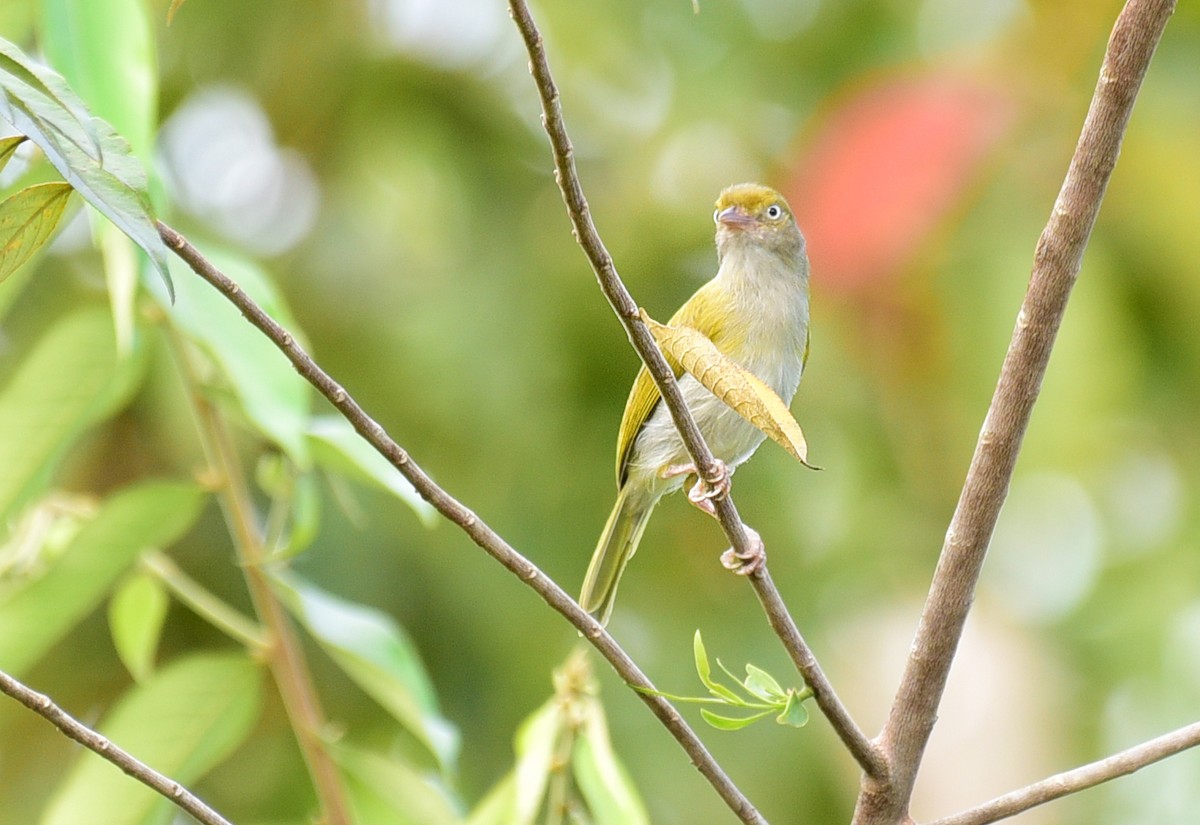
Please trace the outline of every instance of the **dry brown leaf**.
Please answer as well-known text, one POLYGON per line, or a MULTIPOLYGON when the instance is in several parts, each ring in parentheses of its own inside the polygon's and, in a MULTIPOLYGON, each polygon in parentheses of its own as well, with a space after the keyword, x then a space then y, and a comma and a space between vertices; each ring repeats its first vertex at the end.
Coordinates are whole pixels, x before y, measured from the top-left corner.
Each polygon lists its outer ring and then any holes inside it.
POLYGON ((772 388, 748 370, 719 351, 709 338, 693 328, 664 325, 653 320, 643 309, 640 315, 661 348, 699 382, 738 414, 780 445, 804 465, 812 469, 819 469, 807 461, 807 439, 785 403, 772 388))

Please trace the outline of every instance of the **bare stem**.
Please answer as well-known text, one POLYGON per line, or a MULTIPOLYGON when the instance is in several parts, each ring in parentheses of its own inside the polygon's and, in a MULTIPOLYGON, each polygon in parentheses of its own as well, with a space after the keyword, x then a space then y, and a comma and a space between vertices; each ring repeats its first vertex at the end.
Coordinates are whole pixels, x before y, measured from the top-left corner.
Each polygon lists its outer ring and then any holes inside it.
POLYGON ((180 784, 146 765, 105 737, 74 719, 48 697, 31 689, 5 673, 0 672, 0 690, 47 720, 70 739, 82 745, 119 768, 125 773, 163 796, 204 825, 233 825, 180 784))
POLYGON ((881 783, 864 778, 855 815, 855 825, 888 825, 905 820, 915 778, 933 725, 990 540, 1072 288, 1109 179, 1115 164, 1132 107, 1157 43, 1175 5, 1174 0, 1129 0, 1114 26, 1090 108, 1064 182, 1036 250, 1030 283, 952 522, 949 528, 901 683, 880 739, 889 762, 891 782, 881 783))
POLYGON ((977 807, 952 816, 937 820, 929 825, 986 825, 1015 815, 1034 807, 1095 786, 1113 779, 1131 774, 1142 768, 1200 744, 1200 721, 1097 761, 1048 778, 997 798, 977 807))
MULTIPOLYGON (((525 43, 530 59, 530 70, 536 84, 543 110, 542 122, 550 141, 555 167, 555 177, 561 191, 576 238, 589 262, 604 294, 620 320, 634 348, 654 380, 700 476, 713 482, 721 478, 721 469, 702 436, 683 399, 674 374, 639 314, 637 305, 617 273, 615 265, 594 224, 574 162, 574 151, 563 119, 560 93, 551 74, 541 34, 524 0, 509 0, 510 13, 525 43)), ((767 616, 796 664, 811 663, 799 669, 807 682, 813 676, 819 683, 808 682, 818 697, 818 704, 855 759, 870 776, 882 776, 884 763, 876 748, 859 729, 816 664, 815 657, 789 616, 784 623, 775 621, 787 612, 764 563, 750 577, 764 607, 770 602, 777 614, 767 616), (786 633, 778 632, 785 623, 791 630, 786 633)), ((744 555, 750 548, 750 540, 731 496, 726 495, 715 500, 718 519, 734 550, 744 555)))
MULTIPOLYGON (((637 689, 655 687, 604 628, 534 564, 515 550, 477 515, 435 483, 362 407, 297 344, 294 337, 258 306, 236 283, 215 267, 179 233, 159 221, 158 231, 169 248, 237 307, 245 318, 281 350, 298 372, 332 404, 367 442, 390 462, 440 514, 460 527, 475 543, 535 591, 551 607, 566 618, 599 651, 626 683, 637 689)), ((745 823, 767 823, 721 768, 677 710, 664 698, 637 691, 639 697, 677 740, 692 761, 734 813, 745 823)))
POLYGON ((302 647, 285 609, 272 588, 263 566, 266 553, 253 502, 224 418, 200 389, 182 342, 175 340, 203 445, 211 467, 219 481, 217 495, 234 543, 255 611, 269 634, 265 655, 310 775, 325 825, 350 825, 351 819, 348 800, 335 764, 323 738, 326 723, 302 647))

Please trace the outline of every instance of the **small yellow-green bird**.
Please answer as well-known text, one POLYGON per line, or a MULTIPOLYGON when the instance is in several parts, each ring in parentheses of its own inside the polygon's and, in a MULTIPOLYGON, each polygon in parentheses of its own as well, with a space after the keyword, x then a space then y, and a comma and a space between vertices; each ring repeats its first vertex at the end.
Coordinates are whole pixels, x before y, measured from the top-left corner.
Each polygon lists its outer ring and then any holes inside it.
MULTIPOLYGON (((714 214, 719 269, 715 277, 697 290, 670 319, 669 325, 693 328, 707 336, 720 351, 754 373, 790 405, 807 361, 809 338, 809 270, 805 242, 787 202, 778 192, 759 184, 745 183, 728 187, 719 196, 714 214)), ((616 463, 618 496, 588 568, 580 599, 581 606, 603 623, 608 622, 623 569, 635 552, 653 509, 661 497, 679 489, 695 469, 652 378, 644 365, 637 375, 625 407, 618 434, 616 463)), ((731 471, 751 456, 766 436, 670 360, 683 396, 712 453, 731 471)), ((710 498, 727 490, 727 481, 713 490, 701 479, 689 493, 689 500, 711 514, 714 509, 710 498)))

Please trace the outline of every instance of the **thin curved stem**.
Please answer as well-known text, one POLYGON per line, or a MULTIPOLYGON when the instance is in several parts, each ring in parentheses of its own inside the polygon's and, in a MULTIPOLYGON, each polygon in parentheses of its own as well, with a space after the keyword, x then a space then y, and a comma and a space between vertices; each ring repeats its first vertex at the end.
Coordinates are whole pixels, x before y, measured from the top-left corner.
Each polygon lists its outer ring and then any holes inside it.
POLYGON ((934 821, 928 825, 985 825, 1016 815, 1032 808, 1117 778, 1131 774, 1149 765, 1194 747, 1200 746, 1200 722, 1196 722, 1105 758, 1050 777, 999 797, 969 810, 934 821))
POLYGON ((5 673, 0 672, 0 691, 44 718, 70 739, 82 745, 116 766, 125 773, 163 796, 204 825, 233 825, 230 822, 180 784, 143 763, 102 735, 79 722, 67 713, 47 696, 37 692, 5 673))
MULTIPOLYGON (((510 13, 525 43, 530 59, 530 70, 536 84, 543 110, 542 122, 550 141, 555 165, 555 177, 561 191, 576 239, 590 263, 603 293, 620 320, 634 348, 652 376, 700 476, 714 483, 722 478, 722 469, 704 440, 683 399, 672 370, 639 313, 638 307, 620 278, 613 261, 597 231, 574 162, 574 150, 563 120, 560 93, 551 73, 542 36, 524 0, 509 0, 510 13)), ((876 746, 862 733, 816 664, 816 658, 790 618, 777 591, 769 575, 765 561, 749 577, 760 600, 768 610, 768 618, 805 680, 817 679, 817 684, 809 683, 818 695, 818 704, 859 765, 871 776, 882 777, 885 764, 876 746)), ((746 555, 752 543, 730 494, 714 499, 716 515, 735 552, 746 555)))
POLYGON ((435 483, 363 408, 297 344, 294 337, 256 304, 239 286, 213 265, 179 233, 159 221, 159 233, 169 248, 240 310, 245 318, 279 348, 299 373, 330 402, 368 443, 389 461, 440 514, 460 527, 475 543, 534 590, 551 607, 562 615, 584 635, 670 732, 728 806, 745 824, 765 825, 766 821, 718 764, 676 709, 664 698, 640 692, 639 688, 655 689, 652 683, 601 625, 537 567, 518 552, 468 508, 435 483))

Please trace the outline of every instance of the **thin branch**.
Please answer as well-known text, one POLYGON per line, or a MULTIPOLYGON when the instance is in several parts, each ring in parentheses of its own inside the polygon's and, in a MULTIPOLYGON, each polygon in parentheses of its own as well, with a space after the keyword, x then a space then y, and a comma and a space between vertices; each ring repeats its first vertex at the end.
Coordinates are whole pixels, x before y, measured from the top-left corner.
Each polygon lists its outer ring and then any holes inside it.
POLYGON ((938 564, 902 680, 880 740, 890 763, 892 783, 863 782, 854 821, 858 825, 890 825, 905 818, 915 779, 933 725, 990 540, 1071 291, 1080 270, 1082 258, 1119 150, 1135 99, 1156 46, 1175 5, 1174 0, 1129 0, 1114 26, 1090 108, 1064 182, 1037 246, 1030 283, 938 564))
MULTIPOLYGON (((297 344, 294 337, 258 306, 238 285, 215 267, 178 232, 159 221, 159 234, 170 249, 242 311, 243 316, 282 351, 298 372, 332 404, 368 443, 389 461, 440 514, 460 527, 475 543, 534 590, 552 608, 562 615, 588 639, 626 683, 637 689, 655 687, 604 628, 534 564, 515 550, 477 515, 435 483, 362 407, 297 344)), ((675 708, 666 699, 638 691, 637 695, 659 719, 730 808, 744 823, 763 825, 767 822, 732 782, 675 708)))
MULTIPOLYGON (((617 315, 637 353, 653 378, 700 476, 715 482, 720 476, 720 468, 685 404, 672 370, 640 316, 638 307, 617 273, 615 265, 595 227, 574 162, 574 151, 563 120, 560 94, 551 73, 541 35, 524 0, 509 0, 510 14, 520 32, 530 57, 530 70, 536 84, 543 110, 542 122, 551 143, 556 178, 572 224, 574 236, 584 252, 604 294, 617 315)), ((881 754, 856 725, 817 664, 815 656, 788 615, 764 563, 749 577, 770 621, 834 729, 858 763, 872 777, 883 777, 884 763, 881 754)), ((730 495, 715 501, 719 521, 733 548, 743 554, 751 548, 746 530, 730 495)))
POLYGON ((300 640, 263 567, 266 553, 253 502, 224 417, 199 388, 199 383, 182 342, 173 334, 173 343, 179 356, 203 447, 211 468, 219 481, 217 496, 232 538, 255 611, 267 631, 268 641, 264 654, 312 781, 324 823, 328 825, 351 825, 351 816, 348 798, 336 765, 324 739, 324 731, 327 726, 300 640))
POLYGON ((140 559, 141 566, 155 577, 181 602, 202 618, 250 650, 252 655, 263 653, 270 649, 265 633, 256 623, 209 591, 185 573, 167 556, 160 552, 152 551, 144 554, 140 559))
POLYGON ((125 773, 163 796, 204 825, 233 825, 180 784, 146 765, 105 737, 74 719, 48 697, 31 689, 7 674, 0 671, 0 690, 47 720, 68 738, 82 745, 119 768, 125 773))
POLYGON ((1034 807, 1135 772, 1151 764, 1200 745, 1200 721, 1108 757, 1056 775, 999 797, 977 807, 952 816, 937 820, 929 825, 986 825, 1018 814, 1034 807))

